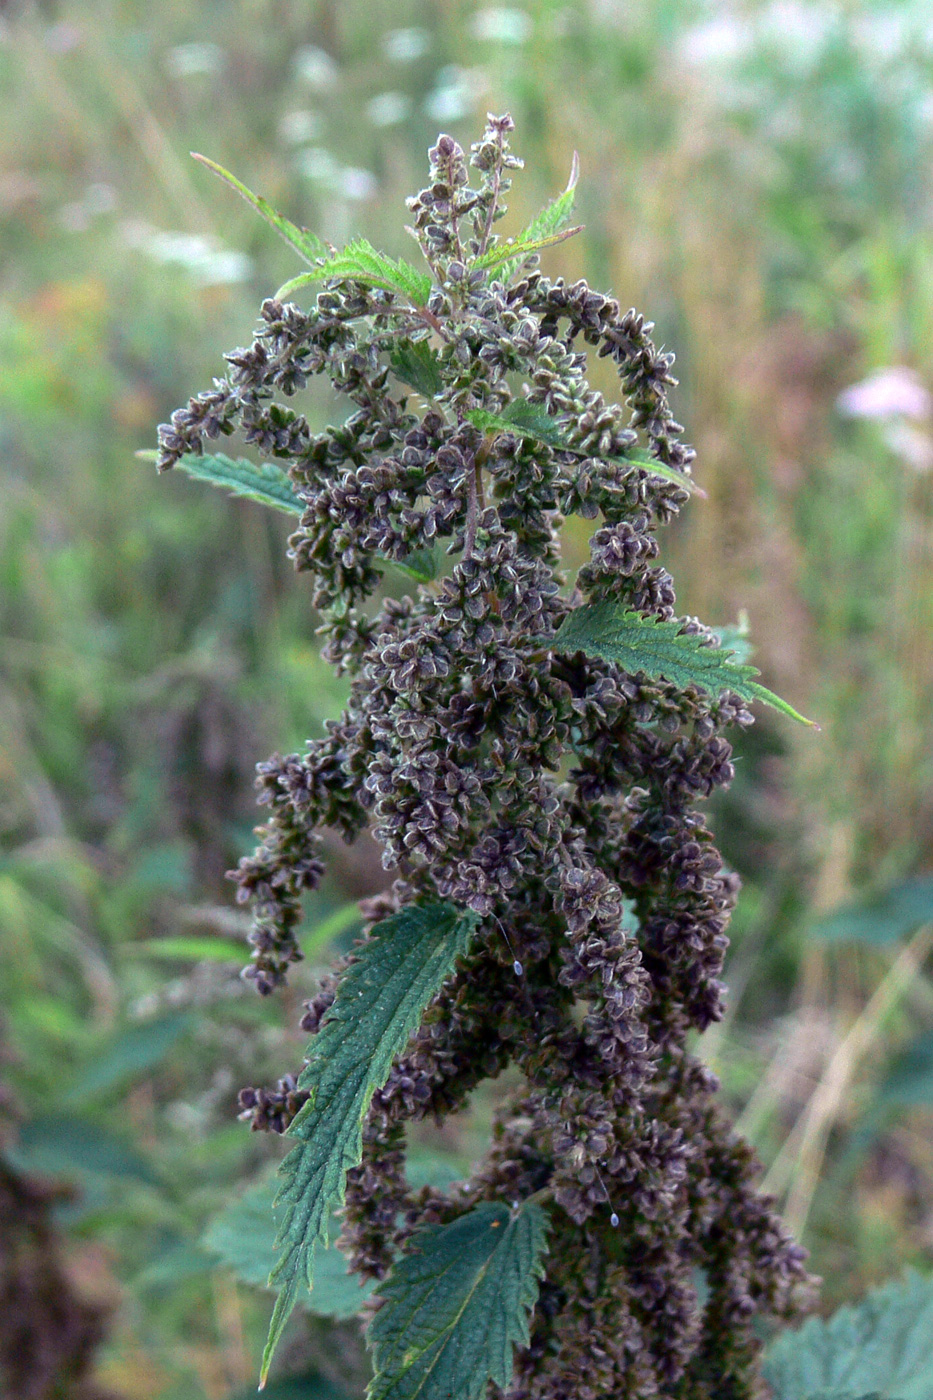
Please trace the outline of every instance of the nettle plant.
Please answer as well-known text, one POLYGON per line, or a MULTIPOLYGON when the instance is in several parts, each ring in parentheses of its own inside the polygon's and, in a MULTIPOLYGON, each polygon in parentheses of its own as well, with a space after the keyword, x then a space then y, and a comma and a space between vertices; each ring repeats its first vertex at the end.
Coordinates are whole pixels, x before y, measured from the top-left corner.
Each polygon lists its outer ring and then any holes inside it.
POLYGON ((313 1035, 301 1073, 240 1096, 245 1115, 295 1141, 282 1165, 275 1307, 262 1372, 340 1211, 341 1248, 361 1280, 377 1280, 367 1333, 374 1364, 370 1400, 477 1400, 491 1385, 515 1400, 611 1397, 729 1400, 760 1395, 760 1319, 793 1316, 811 1291, 803 1254, 755 1187, 756 1161, 717 1108, 717 1081, 687 1044, 721 1015, 726 929, 739 881, 725 869, 699 807, 733 776, 727 729, 752 723, 749 704, 761 700, 797 717, 707 625, 677 616, 673 582, 658 560, 657 532, 690 500, 692 457, 668 404, 673 357, 654 348, 646 320, 586 285, 549 279, 538 270, 539 250, 568 236, 574 183, 513 241, 495 234, 517 159, 509 150, 510 117, 492 117, 469 159, 449 135, 430 151, 430 185, 408 202, 426 271, 380 254, 361 239, 337 252, 290 223, 216 166, 311 265, 264 305, 255 343, 227 356, 228 373, 160 428, 159 468, 177 466, 300 517, 289 548, 298 569, 310 574, 328 659, 353 681, 348 708, 302 753, 259 765, 260 801, 270 809, 258 849, 233 874, 256 913, 250 977, 264 995, 279 986, 297 957, 303 895, 323 878, 321 827, 352 841, 368 828, 381 845, 392 888, 362 905, 368 931, 307 1004, 302 1027, 313 1035), (520 1087, 497 1116, 487 1157, 455 1188, 411 1187, 406 1175, 406 1125, 460 1111, 477 1085, 510 1066, 520 1087), (354 406, 345 422, 316 433, 291 402, 320 373, 354 406), (595 522, 589 557, 570 588, 561 567, 561 523, 574 514, 595 522), (607 403, 586 379, 591 354, 616 365, 623 404, 607 403), (204 443, 238 429, 265 464, 205 454, 204 443), (409 582, 404 597, 380 595, 383 575, 396 567, 409 582), (323 285, 309 310, 285 299, 323 285))

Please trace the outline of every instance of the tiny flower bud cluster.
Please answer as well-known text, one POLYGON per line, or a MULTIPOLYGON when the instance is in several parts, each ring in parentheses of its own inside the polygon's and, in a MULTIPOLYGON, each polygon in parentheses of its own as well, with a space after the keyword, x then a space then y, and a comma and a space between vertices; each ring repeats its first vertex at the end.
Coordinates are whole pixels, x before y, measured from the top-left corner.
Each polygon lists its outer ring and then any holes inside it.
MULTIPOLYGON (((304 753, 262 763, 257 784, 269 814, 257 852, 235 872, 240 895, 255 905, 253 980, 264 994, 280 984, 297 956, 301 899, 323 876, 319 829, 375 834, 395 883, 367 912, 375 920, 418 899, 453 901, 481 918, 470 955, 438 997, 372 1104, 365 1130, 363 1163, 349 1175, 342 1243, 359 1273, 381 1279, 412 1232, 489 1200, 517 1201, 545 1189, 553 1202, 550 1249, 528 1348, 519 1353, 509 1400, 741 1399, 758 1395, 756 1316, 792 1313, 807 1288, 802 1256, 755 1187, 755 1163, 716 1109, 716 1082, 686 1045, 722 1014, 721 970, 738 882, 724 867, 697 804, 733 777, 725 726, 752 721, 741 701, 634 675, 594 656, 559 654, 548 644, 572 607, 606 599, 663 620, 675 616, 674 584, 658 560, 657 532, 688 500, 687 490, 623 460, 635 445, 687 481, 693 457, 669 408, 673 357, 653 347, 650 323, 587 285, 547 279, 531 254, 511 277, 481 270, 517 159, 508 152, 510 118, 492 118, 470 161, 448 135, 431 152, 431 183, 408 206, 435 284, 424 306, 354 280, 329 282, 311 310, 267 300, 255 343, 228 356, 229 373, 161 429, 162 468, 238 427, 261 455, 283 462, 305 509, 289 547, 322 615, 327 657, 352 679, 349 706, 304 753), (522 1087, 497 1122, 489 1155, 457 1193, 408 1189, 404 1124, 458 1110, 477 1084, 513 1064, 522 1087), (315 432, 289 401, 320 373, 354 406, 346 423, 315 432), (561 524, 571 514, 599 522, 572 592, 560 569, 561 524), (518 430, 476 426, 523 398, 560 426, 559 446, 518 430), (372 602, 392 561, 403 566, 431 550, 441 575, 398 598, 372 602), (436 368, 437 392, 419 402, 398 367, 399 347, 425 351, 436 368), (608 404, 586 379, 590 351, 617 366, 624 405, 608 404)), ((244 1090, 241 1104, 256 1126, 283 1131, 304 1101, 291 1075, 271 1090, 244 1090)), ((304 1027, 313 1033, 334 998, 333 980, 308 1007, 304 1027)))

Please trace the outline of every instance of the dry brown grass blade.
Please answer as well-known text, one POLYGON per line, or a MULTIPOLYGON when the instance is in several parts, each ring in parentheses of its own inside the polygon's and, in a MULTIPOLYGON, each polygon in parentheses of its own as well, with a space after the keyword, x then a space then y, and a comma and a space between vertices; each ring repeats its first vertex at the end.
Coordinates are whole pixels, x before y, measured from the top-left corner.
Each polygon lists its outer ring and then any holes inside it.
POLYGON ((877 1041, 887 1014, 905 991, 933 945, 933 926, 924 926, 901 952, 831 1057, 814 1091, 762 1182, 762 1191, 769 1194, 787 1193, 783 1215, 790 1230, 799 1237, 805 1228, 823 1164, 830 1133, 837 1119, 844 1096, 865 1056, 877 1041))

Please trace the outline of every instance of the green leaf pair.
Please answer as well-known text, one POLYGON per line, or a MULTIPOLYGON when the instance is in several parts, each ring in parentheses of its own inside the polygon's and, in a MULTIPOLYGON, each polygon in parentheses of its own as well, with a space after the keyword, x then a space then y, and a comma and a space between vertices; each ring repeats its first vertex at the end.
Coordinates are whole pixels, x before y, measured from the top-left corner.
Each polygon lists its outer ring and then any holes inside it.
MULTIPOLYGON (((358 238, 339 251, 329 247, 311 231, 299 227, 283 216, 224 167, 200 154, 192 152, 193 157, 216 174, 247 201, 314 270, 286 281, 276 294, 279 299, 323 280, 352 280, 398 293, 420 309, 426 305, 432 289, 432 278, 401 259, 394 259, 377 251, 366 239, 358 238)), ((575 235, 581 228, 564 229, 572 209, 579 164, 575 153, 568 188, 538 215, 516 240, 498 245, 473 260, 470 267, 482 269, 500 268, 509 278, 530 254, 575 235)))
MULTIPOLYGON (((818 727, 753 678, 760 674, 755 666, 739 662, 728 647, 712 648, 700 637, 680 634, 680 622, 648 618, 610 602, 577 607, 566 619, 549 645, 563 652, 582 651, 619 664, 632 674, 642 672, 652 679, 663 679, 684 689, 692 684, 716 696, 728 688, 749 702, 760 701, 805 724, 818 727)), ((244 459, 234 460, 222 454, 186 455, 177 464, 188 474, 246 498, 290 514, 301 515, 305 506, 293 489, 286 474, 272 464, 256 465, 244 459)), ((521 398, 508 406, 502 417, 476 410, 466 416, 482 431, 509 431, 536 438, 552 446, 559 445, 560 429, 545 411, 521 398)), ((432 551, 417 551, 396 565, 416 580, 426 582, 437 576, 437 559, 432 551)), ((681 484, 690 482, 659 463, 631 459, 640 468, 670 475, 681 484)), ((136 455, 149 460, 156 455, 145 451, 136 455)), ((416 354, 411 363, 420 364, 423 357, 416 354)))
POLYGON ((362 1160, 362 1124, 374 1093, 386 1082, 393 1062, 420 1023, 425 1008, 453 971, 457 959, 466 953, 478 916, 449 904, 415 905, 380 923, 340 982, 336 1000, 311 1044, 307 1064, 298 1082, 311 1095, 289 1129, 289 1136, 300 1140, 279 1168, 284 1181, 276 1200, 283 1213, 277 1244, 282 1251, 269 1280, 282 1288, 273 1313, 262 1369, 263 1384, 274 1351, 304 1280, 312 1288, 315 1250, 320 1240, 326 1242, 329 1220, 344 1200, 346 1173, 362 1160))
MULTIPOLYGON (((288 1133, 300 1141, 278 1169, 285 1180, 274 1202, 282 1221, 275 1245, 282 1250, 268 1283, 280 1285, 263 1359, 261 1387, 303 1279, 311 1289, 330 1250, 314 1256, 320 1242, 327 1243, 331 1220, 344 1198, 346 1172, 361 1162, 363 1121, 374 1092, 385 1083, 393 1062, 420 1023, 423 1012, 465 954, 479 918, 450 904, 413 905, 378 925, 343 978, 334 1003, 312 1045, 298 1085, 311 1093, 288 1133)), ((515 1211, 500 1203, 486 1203, 445 1226, 421 1230, 379 1290, 385 1301, 370 1330, 376 1370, 369 1400, 448 1400, 454 1393, 463 1400, 478 1400, 489 1379, 503 1387, 511 1376, 512 1346, 528 1340, 528 1315, 536 1300, 547 1225, 543 1211, 531 1201, 515 1211)), ((245 1252, 221 1217, 205 1241, 218 1252, 251 1269, 252 1248, 245 1252)), ((358 1309, 360 1294, 349 1298, 328 1274, 325 1284, 325 1309, 336 1316, 335 1305, 358 1309)))
POLYGON ((256 194, 221 165, 193 151, 194 158, 214 172, 242 196, 314 270, 291 279, 278 290, 277 297, 281 298, 305 286, 332 278, 354 280, 400 293, 418 306, 424 305, 430 294, 432 282, 428 274, 419 272, 401 260, 394 260, 378 252, 363 238, 355 240, 340 251, 336 251, 307 229, 300 228, 280 214, 264 199, 256 194))

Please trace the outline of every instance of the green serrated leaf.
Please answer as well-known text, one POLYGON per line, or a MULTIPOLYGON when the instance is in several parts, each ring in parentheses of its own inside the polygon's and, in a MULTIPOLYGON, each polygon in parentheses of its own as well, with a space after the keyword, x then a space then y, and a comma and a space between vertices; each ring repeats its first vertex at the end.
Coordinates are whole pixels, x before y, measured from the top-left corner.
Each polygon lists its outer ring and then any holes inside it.
POLYGON ((825 1393, 864 1396, 877 1391, 888 1400, 929 1400, 933 1393, 933 1278, 911 1273, 904 1279, 870 1292, 861 1304, 841 1308, 827 1321, 813 1317, 798 1331, 782 1333, 768 1349, 763 1370, 777 1400, 810 1400, 825 1393))
MULTIPOLYGON (((306 505, 294 491, 286 474, 272 463, 255 464, 246 459, 232 459, 222 454, 186 454, 175 465, 192 477, 226 489, 235 495, 295 515, 303 514, 306 505)), ((414 551, 402 561, 385 559, 380 562, 396 567, 421 582, 429 582, 437 576, 437 560, 433 550, 414 551)), ((141 452, 137 456, 155 460, 157 453, 141 452)))
POLYGON ((637 450, 633 450, 624 456, 613 456, 598 459, 631 466, 639 470, 675 484, 685 491, 701 496, 706 496, 692 479, 679 470, 663 463, 646 453, 637 450))
POLYGON ((902 881, 875 897, 843 906, 812 925, 809 932, 819 940, 861 942, 883 946, 893 943, 909 935, 926 923, 933 923, 933 876, 921 876, 902 881))
POLYGON ((396 376, 426 399, 432 399, 439 393, 442 387, 440 364, 436 354, 425 341, 403 342, 394 349, 390 357, 390 364, 396 376))
POLYGON ((265 199, 255 194, 232 174, 215 162, 193 151, 193 157, 216 174, 241 195, 280 235, 307 263, 312 264, 328 256, 328 249, 322 240, 308 230, 300 228, 278 213, 265 199))
POLYGON ((502 243, 471 259, 469 267, 474 270, 489 270, 514 262, 518 264, 531 254, 539 251, 544 248, 564 241, 582 231, 583 225, 528 239, 523 237, 502 243))
POLYGON ((813 725, 789 705, 753 679, 759 673, 754 666, 737 664, 729 652, 709 645, 704 637, 681 634, 681 621, 649 618, 611 601, 579 606, 567 616, 555 636, 548 644, 552 649, 568 653, 579 651, 616 663, 630 674, 644 673, 651 680, 662 679, 682 689, 695 685, 715 697, 728 689, 748 701, 761 700, 802 723, 813 725))
POLYGON ((428 1227, 418 1232, 379 1289, 384 1302, 370 1326, 368 1339, 373 1351, 375 1375, 366 1400, 480 1400, 489 1382, 504 1388, 511 1378, 513 1346, 528 1343, 529 1317, 537 1299, 548 1225, 546 1213, 534 1202, 512 1212, 502 1203, 485 1203, 447 1225, 428 1227))
POLYGON ((284 1180, 276 1200, 284 1219, 276 1243, 283 1250, 269 1281, 282 1287, 275 1306, 263 1359, 262 1380, 304 1279, 311 1287, 314 1253, 318 1240, 326 1240, 327 1222, 344 1198, 346 1172, 361 1161, 363 1120, 374 1092, 386 1082, 392 1063, 419 1024, 425 1008, 453 972, 457 958, 465 955, 479 916, 450 904, 413 905, 378 924, 341 981, 334 1004, 309 1048, 307 1064, 297 1083, 311 1095, 292 1123, 287 1134, 300 1140, 279 1168, 284 1180))
MULTIPOLYGON (((500 416, 484 410, 469 410, 465 415, 468 421, 485 433, 509 432, 542 443, 554 449, 567 452, 583 458, 594 455, 585 452, 567 439, 563 429, 544 409, 523 399, 516 399, 506 406, 500 416)), ((676 469, 669 467, 644 453, 634 451, 624 457, 614 456, 596 458, 629 466, 672 482, 687 491, 701 494, 692 479, 676 469)))
POLYGON ((524 400, 516 400, 506 406, 500 416, 484 410, 468 410, 465 415, 468 421, 485 433, 509 432, 517 436, 540 442, 554 449, 580 455, 579 449, 568 443, 559 425, 543 409, 524 400))
POLYGON ((566 437, 560 426, 547 412, 542 406, 533 404, 523 398, 516 398, 504 408, 501 417, 503 421, 522 433, 555 448, 574 451, 566 446, 566 437))
POLYGON ((536 436, 529 431, 522 432, 518 425, 512 423, 502 415, 496 415, 485 410, 476 409, 467 411, 464 416, 470 423, 484 433, 495 433, 508 431, 520 436, 536 436))
MULTIPOLYGON (((552 201, 536 215, 520 235, 518 241, 522 243, 530 243, 536 240, 556 233, 568 223, 572 213, 575 199, 575 189, 579 175, 579 156, 574 152, 568 185, 562 194, 552 201)), ((510 280, 525 259, 521 257, 511 259, 502 266, 502 273, 506 281, 510 280)))
POLYGON ((175 464, 190 476, 226 489, 233 494, 291 514, 301 514, 306 507, 294 491, 286 474, 279 468, 270 463, 256 464, 246 459, 233 459, 223 454, 186 454, 175 464))
POLYGON ((354 281, 399 293, 417 306, 425 305, 430 295, 432 282, 429 274, 420 272, 401 259, 394 259, 376 250, 364 238, 354 240, 343 249, 329 256, 310 273, 302 274, 283 285, 275 295, 280 299, 306 287, 325 280, 341 280, 354 281))
MULTIPOLYGON (((223 1260, 243 1283, 268 1288, 269 1276, 277 1262, 275 1241, 283 1213, 273 1207, 277 1188, 271 1178, 252 1187, 210 1221, 201 1241, 203 1247, 223 1260)), ((373 1287, 373 1283, 364 1284, 349 1271, 346 1259, 333 1242, 315 1253, 312 1292, 305 1305, 316 1314, 345 1320, 357 1315, 373 1287)), ((328 1237, 332 1242, 339 1230, 338 1223, 330 1219, 328 1237)))
POLYGON ((379 563, 389 567, 394 567, 418 582, 430 582, 437 578, 440 566, 436 551, 432 549, 412 551, 402 560, 390 559, 379 556, 379 563))

